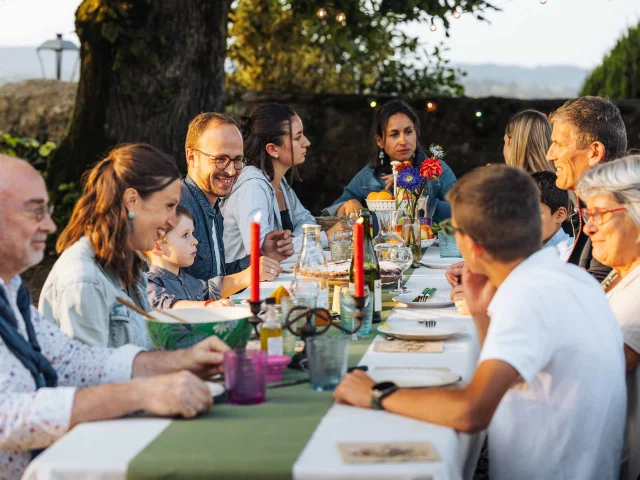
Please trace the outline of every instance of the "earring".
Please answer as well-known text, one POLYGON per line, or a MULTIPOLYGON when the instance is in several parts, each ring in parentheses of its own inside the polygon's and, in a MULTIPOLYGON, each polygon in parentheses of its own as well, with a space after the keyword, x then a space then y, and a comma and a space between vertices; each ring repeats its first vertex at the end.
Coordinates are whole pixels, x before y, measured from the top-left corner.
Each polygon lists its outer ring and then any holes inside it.
POLYGON ((384 163, 384 150, 382 149, 380 149, 379 157, 381 165, 384 163))
POLYGON ((128 228, 130 234, 133 230, 133 220, 135 217, 135 213, 134 211, 130 211, 127 213, 128 223, 128 228))

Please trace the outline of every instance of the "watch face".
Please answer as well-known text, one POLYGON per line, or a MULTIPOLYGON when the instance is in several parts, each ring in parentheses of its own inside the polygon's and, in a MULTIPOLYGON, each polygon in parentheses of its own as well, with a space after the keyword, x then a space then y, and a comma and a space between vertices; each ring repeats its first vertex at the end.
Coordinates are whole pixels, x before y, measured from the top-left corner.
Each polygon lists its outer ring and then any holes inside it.
POLYGON ((383 382, 376 384, 373 388, 381 393, 391 388, 392 388, 396 387, 395 383, 388 381, 387 382, 383 382))

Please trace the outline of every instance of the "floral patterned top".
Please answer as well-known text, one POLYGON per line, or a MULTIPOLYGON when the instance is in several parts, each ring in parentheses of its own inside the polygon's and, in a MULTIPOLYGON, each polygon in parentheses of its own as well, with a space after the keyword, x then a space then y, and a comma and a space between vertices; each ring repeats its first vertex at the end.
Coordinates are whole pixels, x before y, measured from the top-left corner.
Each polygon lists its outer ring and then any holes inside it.
MULTIPOLYGON (((130 344, 117 349, 90 347, 68 337, 55 326, 41 317, 36 308, 31 306, 31 318, 42 352, 49 360, 58 373, 58 387, 36 389, 35 382, 31 374, 0 339, 0 479, 20 479, 31 458, 31 450, 46 448, 68 431, 76 389, 106 383, 125 381, 131 378, 133 360, 142 349, 130 344)), ((27 338, 24 320, 17 306, 17 294, 22 281, 17 275, 7 284, 0 278, 0 286, 5 292, 18 323, 18 332, 27 338)))

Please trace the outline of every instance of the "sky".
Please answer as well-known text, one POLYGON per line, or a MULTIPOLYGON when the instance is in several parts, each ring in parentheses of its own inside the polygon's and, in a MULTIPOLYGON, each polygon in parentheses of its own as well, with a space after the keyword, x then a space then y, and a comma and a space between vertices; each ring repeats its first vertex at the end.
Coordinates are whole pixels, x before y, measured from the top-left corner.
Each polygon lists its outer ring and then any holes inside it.
MULTIPOLYGON (((431 32, 427 25, 409 25, 405 27, 407 32, 422 37, 428 44, 436 44, 443 40, 449 49, 445 56, 455 63, 494 63, 504 65, 536 66, 541 65, 572 65, 590 69, 598 65, 603 58, 629 26, 637 24, 640 19, 640 0, 547 0, 544 5, 538 0, 493 0, 494 4, 500 6, 502 12, 489 12, 485 15, 490 22, 482 22, 467 14, 456 20, 452 19, 449 39, 445 38, 443 26, 439 24, 436 32, 431 32)), ((63 33, 64 37, 78 43, 74 30, 74 13, 81 0, 0 0, 0 46, 37 45, 48 39, 54 38, 57 32, 63 33)))

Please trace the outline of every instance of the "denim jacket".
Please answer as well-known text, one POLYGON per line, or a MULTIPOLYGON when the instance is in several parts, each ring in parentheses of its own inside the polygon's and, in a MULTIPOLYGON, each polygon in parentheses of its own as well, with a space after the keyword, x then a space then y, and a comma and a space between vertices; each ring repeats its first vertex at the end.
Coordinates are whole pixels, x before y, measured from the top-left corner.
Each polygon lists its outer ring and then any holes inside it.
MULTIPOLYGON (((372 192, 377 192, 385 188, 384 182, 375 173, 374 165, 368 164, 358 173, 344 189, 343 194, 330 206, 321 211, 322 215, 327 216, 334 216, 342 204, 348 200, 354 199, 359 201, 362 205, 366 205, 365 201, 368 194, 372 192)), ((437 200, 433 221, 438 222, 451 217, 451 208, 445 197, 456 181, 455 175, 449 166, 442 160, 443 174, 438 180, 432 183, 433 193, 437 200)), ((417 149, 413 165, 418 165, 427 158, 426 154, 423 150, 417 149)))
POLYGON ((151 310, 147 298, 147 279, 144 273, 140 273, 138 282, 125 291, 120 281, 113 273, 104 269, 97 263, 92 245, 86 237, 83 237, 63 252, 48 275, 40 295, 39 310, 42 316, 59 327, 67 335, 91 346, 118 347, 127 344, 133 344, 145 348, 152 347, 143 317, 117 301, 116 297, 121 296, 146 311, 151 310))
POLYGON ((213 205, 191 177, 186 176, 181 185, 181 194, 180 203, 190 211, 193 217, 195 231, 194 235, 198 242, 196 259, 192 266, 183 270, 190 275, 206 282, 217 275, 216 256, 214 252, 213 229, 215 225, 219 255, 222 264, 219 275, 225 275, 239 272, 249 267, 249 256, 227 264, 225 260, 223 237, 223 219, 219 206, 219 202, 213 205))

